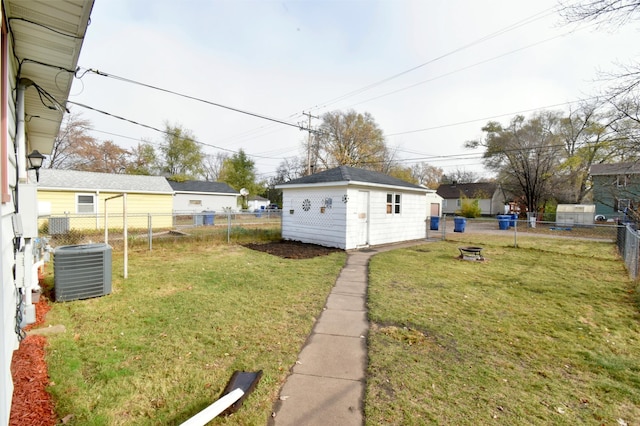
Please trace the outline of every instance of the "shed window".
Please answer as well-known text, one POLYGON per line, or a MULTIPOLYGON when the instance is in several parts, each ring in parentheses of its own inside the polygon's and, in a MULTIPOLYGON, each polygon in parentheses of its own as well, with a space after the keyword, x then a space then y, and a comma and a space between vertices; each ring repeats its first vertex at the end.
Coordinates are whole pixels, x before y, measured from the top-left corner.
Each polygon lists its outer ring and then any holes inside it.
POLYGON ((96 213, 95 204, 95 194, 76 194, 76 212, 80 214, 85 213, 96 213))
POLYGON ((387 193, 386 212, 388 214, 400 214, 401 210, 401 194, 387 193))
POLYGON ((201 206, 202 204, 202 200, 189 200, 189 205, 201 206))

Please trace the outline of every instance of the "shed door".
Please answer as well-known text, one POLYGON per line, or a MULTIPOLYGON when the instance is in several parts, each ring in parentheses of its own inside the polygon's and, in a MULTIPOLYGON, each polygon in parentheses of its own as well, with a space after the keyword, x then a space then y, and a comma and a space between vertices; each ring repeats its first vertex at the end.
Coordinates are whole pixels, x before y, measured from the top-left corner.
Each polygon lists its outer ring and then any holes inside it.
POLYGON ((430 216, 433 217, 439 217, 440 215, 440 204, 438 203, 431 203, 430 206, 430 216))
POLYGON ((367 246, 369 243, 369 205, 370 193, 367 191, 358 191, 357 210, 357 246, 367 246))

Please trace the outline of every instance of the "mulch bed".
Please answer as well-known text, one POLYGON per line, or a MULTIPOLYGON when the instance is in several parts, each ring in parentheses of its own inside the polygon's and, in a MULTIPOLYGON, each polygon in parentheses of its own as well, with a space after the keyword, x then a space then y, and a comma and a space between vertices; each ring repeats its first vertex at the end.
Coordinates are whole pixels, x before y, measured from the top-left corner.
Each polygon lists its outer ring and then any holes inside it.
POLYGON ((293 241, 286 241, 282 240, 280 241, 265 243, 252 243, 244 244, 243 246, 251 249, 268 253, 275 256, 291 259, 306 259, 330 254, 336 252, 341 252, 344 250, 337 248, 333 248, 293 241))
MULTIPOLYGON (((20 344, 19 348, 13 354, 11 368, 14 386, 9 426, 51 426, 56 425, 57 421, 51 396, 47 393, 46 388, 49 384, 49 379, 47 367, 45 360, 45 353, 46 337, 38 335, 28 335, 20 344)), ((45 316, 50 307, 47 301, 42 297, 36 305, 36 322, 26 327, 27 331, 43 324, 45 316)))

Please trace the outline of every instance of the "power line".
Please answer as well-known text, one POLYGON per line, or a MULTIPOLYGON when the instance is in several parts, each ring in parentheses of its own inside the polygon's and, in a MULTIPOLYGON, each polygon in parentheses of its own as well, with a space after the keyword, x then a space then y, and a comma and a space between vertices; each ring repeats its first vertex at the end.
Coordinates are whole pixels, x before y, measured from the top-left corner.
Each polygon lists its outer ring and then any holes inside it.
POLYGON ((90 72, 100 76, 106 77, 159 91, 171 94, 188 99, 225 109, 273 122, 307 131, 308 130, 298 124, 288 122, 256 113, 229 106, 188 95, 167 89, 162 88, 123 77, 118 76, 93 69, 87 69, 86 72, 90 72))
MULTIPOLYGON (((555 10, 555 6, 544 10, 487 35, 427 61, 423 63, 383 79, 324 102, 321 103, 323 108, 350 97, 354 96, 414 71, 441 60, 447 57, 476 45, 492 39, 506 33, 544 18, 554 13, 548 11, 555 10)), ((317 105, 311 109, 320 107, 317 105)))

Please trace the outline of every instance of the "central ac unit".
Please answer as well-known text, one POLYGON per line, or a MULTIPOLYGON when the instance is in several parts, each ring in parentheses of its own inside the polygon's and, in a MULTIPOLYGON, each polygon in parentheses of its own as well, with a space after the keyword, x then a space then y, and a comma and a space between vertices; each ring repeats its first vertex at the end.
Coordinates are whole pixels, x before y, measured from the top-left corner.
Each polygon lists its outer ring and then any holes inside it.
POLYGON ((102 296, 111 293, 111 282, 112 278, 111 267, 111 258, 112 248, 106 244, 86 244, 80 245, 61 246, 54 250, 54 289, 56 301, 68 301, 102 296))

